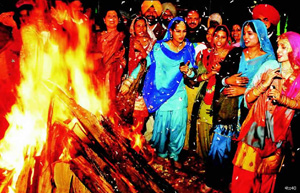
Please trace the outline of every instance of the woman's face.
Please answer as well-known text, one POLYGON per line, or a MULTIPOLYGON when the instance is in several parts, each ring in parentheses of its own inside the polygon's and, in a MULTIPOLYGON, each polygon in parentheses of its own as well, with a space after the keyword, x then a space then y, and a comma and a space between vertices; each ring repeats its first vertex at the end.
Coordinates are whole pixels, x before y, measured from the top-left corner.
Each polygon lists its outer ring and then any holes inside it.
POLYGON ((134 29, 135 35, 139 37, 143 37, 146 36, 146 25, 145 20, 141 19, 137 21, 136 21, 134 25, 134 29))
POLYGON ((240 25, 236 24, 232 26, 231 35, 233 39, 237 42, 239 42, 241 37, 241 29, 240 25))
POLYGON ((109 11, 108 11, 104 19, 104 22, 108 30, 109 29, 117 29, 117 27, 119 20, 118 16, 116 12, 117 11, 111 10, 109 11))
POLYGON ((176 25, 174 30, 170 29, 170 32, 173 38, 173 42, 174 40, 177 41, 178 43, 182 43, 184 40, 187 32, 186 31, 186 26, 184 22, 181 22, 176 25))
POLYGON ((213 44, 215 48, 222 48, 226 45, 228 37, 227 36, 226 32, 222 30, 220 30, 216 32, 213 37, 213 44))
POLYGON ((206 38, 208 43, 210 43, 212 40, 213 36, 214 28, 209 28, 207 31, 206 38))
POLYGON ((259 44, 259 42, 258 38, 257 33, 255 33, 249 25, 246 25, 244 28, 243 37, 244 43, 245 41, 245 46, 248 47, 253 47, 259 44))
POLYGON ((288 55, 288 54, 293 51, 292 50, 291 46, 288 40, 289 39, 283 38, 285 39, 280 39, 278 42, 278 47, 277 52, 278 62, 285 62, 289 60, 288 55))

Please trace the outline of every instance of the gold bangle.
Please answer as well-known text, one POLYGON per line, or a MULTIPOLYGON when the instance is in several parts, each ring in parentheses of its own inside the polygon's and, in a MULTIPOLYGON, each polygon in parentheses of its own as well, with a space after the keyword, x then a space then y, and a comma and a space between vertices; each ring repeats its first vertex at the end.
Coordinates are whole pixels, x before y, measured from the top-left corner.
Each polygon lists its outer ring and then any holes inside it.
POLYGON ((285 96, 281 96, 279 101, 278 102, 283 105, 286 106, 287 101, 287 97, 285 96))
POLYGON ((252 94, 257 97, 261 94, 260 93, 258 89, 256 88, 255 87, 252 91, 252 94))
POLYGON ((130 87, 131 83, 127 78, 125 81, 124 79, 123 85, 125 85, 129 87, 130 87))
POLYGON ((200 76, 203 81, 204 79, 204 74, 200 74, 202 75, 200 76))
POLYGON ((130 77, 127 79, 130 83, 133 83, 134 79, 132 76, 128 76, 130 77))
POLYGON ((267 90, 267 86, 266 88, 261 82, 261 84, 257 86, 257 90, 261 93, 265 92, 267 90))

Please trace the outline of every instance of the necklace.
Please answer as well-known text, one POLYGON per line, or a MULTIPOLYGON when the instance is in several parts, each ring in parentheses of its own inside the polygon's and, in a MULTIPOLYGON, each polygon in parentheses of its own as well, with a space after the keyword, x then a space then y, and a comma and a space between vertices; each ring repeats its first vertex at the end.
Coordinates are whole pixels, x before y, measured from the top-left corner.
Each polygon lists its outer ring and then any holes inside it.
POLYGON ((222 49, 222 51, 220 52, 216 52, 218 51, 214 49, 214 55, 219 55, 221 57, 224 52, 226 49, 222 49))
POLYGON ((253 53, 249 52, 249 48, 248 47, 246 51, 247 57, 247 58, 251 59, 250 60, 256 57, 257 55, 260 51, 259 49, 253 53))
POLYGON ((179 43, 178 47, 171 39, 171 41, 173 45, 173 47, 175 47, 178 53, 180 50, 180 48, 183 44, 183 42, 179 43))

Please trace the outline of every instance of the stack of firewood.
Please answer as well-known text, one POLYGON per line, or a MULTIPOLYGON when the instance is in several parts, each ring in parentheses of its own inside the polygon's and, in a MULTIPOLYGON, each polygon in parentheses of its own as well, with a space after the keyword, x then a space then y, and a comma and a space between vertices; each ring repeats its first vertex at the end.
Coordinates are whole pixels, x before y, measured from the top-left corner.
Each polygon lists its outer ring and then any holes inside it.
POLYGON ((115 125, 108 119, 103 117, 100 119, 79 105, 65 94, 61 90, 57 89, 51 102, 48 115, 48 137, 41 156, 32 158, 24 168, 19 178, 16 192, 36 193, 69 192, 88 192, 97 193, 122 192, 126 193, 137 192, 176 192, 174 188, 164 179, 158 175, 155 171, 149 164, 151 151, 149 146, 145 145, 143 151, 139 152, 135 151, 130 145, 130 140, 120 134, 120 130, 124 128, 119 124, 115 125), (69 109, 70 113, 70 119, 63 121, 59 119, 55 121, 55 104, 59 102, 69 109))

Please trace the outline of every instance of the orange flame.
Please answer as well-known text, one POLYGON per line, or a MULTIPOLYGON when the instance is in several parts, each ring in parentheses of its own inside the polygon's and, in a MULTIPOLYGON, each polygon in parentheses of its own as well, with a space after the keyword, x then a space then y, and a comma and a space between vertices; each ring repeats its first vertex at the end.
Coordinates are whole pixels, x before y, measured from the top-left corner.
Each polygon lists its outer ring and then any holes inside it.
MULTIPOLYGON (((9 192, 15 192, 18 178, 24 166, 27 157, 36 156, 40 155, 47 137, 47 113, 51 97, 51 93, 42 81, 49 81, 59 86, 70 93, 77 102, 83 107, 95 114, 101 113, 105 115, 108 109, 109 102, 105 92, 97 92, 94 88, 88 72, 93 69, 93 63, 88 59, 87 54, 88 44, 90 39, 89 22, 88 18, 75 12, 72 7, 66 7, 69 9, 59 10, 52 9, 60 16, 64 15, 63 21, 67 32, 51 26, 52 23, 46 23, 44 12, 40 7, 36 7, 32 12, 32 18, 29 18, 26 25, 22 26, 20 31, 23 42, 20 61, 20 69, 22 76, 21 82, 17 89, 18 93, 18 97, 17 101, 12 107, 11 111, 6 117, 10 125, 0 143, 0 167, 12 172, 11 183, 9 188, 9 192)), ((61 111, 61 116, 66 117, 65 112, 61 111)), ((4 188, 0 185, 0 191, 4 188)))

